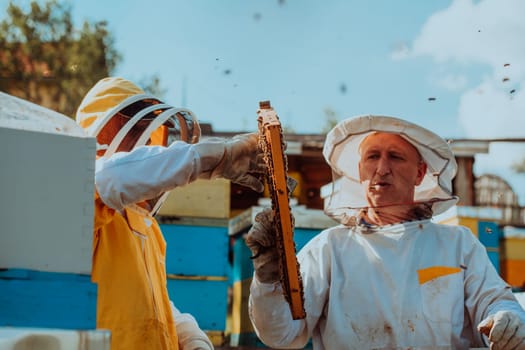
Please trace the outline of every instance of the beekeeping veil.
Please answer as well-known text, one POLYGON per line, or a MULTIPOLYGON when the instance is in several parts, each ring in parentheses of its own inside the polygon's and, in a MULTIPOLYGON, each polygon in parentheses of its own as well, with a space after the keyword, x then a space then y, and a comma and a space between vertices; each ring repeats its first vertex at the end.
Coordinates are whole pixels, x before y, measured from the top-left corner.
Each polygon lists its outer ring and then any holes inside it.
POLYGON ((365 187, 361 183, 359 178, 360 144, 367 136, 375 132, 383 132, 396 134, 402 137, 415 147, 427 165, 427 171, 420 185, 415 187, 414 203, 428 203, 434 215, 444 212, 455 204, 458 198, 452 194, 452 180, 456 173, 457 167, 456 161, 449 144, 442 138, 430 131, 407 121, 393 117, 368 115, 355 117, 341 121, 328 133, 324 144, 323 155, 332 169, 333 179, 330 195, 325 202, 325 213, 344 224, 354 222, 360 211, 369 207, 366 197, 365 187))
MULTIPOLYGON (((140 122, 145 127, 130 151, 134 148, 148 144, 168 146, 173 142, 178 140, 190 143, 198 143, 200 136, 200 127, 196 117, 190 110, 182 108, 176 108, 163 102, 155 97, 144 93, 144 91, 128 80, 118 77, 109 77, 98 81, 86 95, 78 108, 76 116, 77 123, 85 129, 88 135, 97 137, 97 153, 103 152, 103 157, 111 157, 127 137, 133 135, 129 132, 140 122), (110 127, 117 122, 117 118, 125 120, 125 124, 116 128, 110 127), (105 139, 112 140, 107 144, 100 144, 99 140, 103 134, 105 139)), ((158 209, 165 198, 165 195, 155 199, 154 212, 158 209)))

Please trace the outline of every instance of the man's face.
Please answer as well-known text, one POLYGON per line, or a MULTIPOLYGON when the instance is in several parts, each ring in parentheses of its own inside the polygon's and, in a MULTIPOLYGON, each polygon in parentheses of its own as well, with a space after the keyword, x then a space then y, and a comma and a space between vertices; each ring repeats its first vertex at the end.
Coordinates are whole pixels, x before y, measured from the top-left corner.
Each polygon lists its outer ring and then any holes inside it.
POLYGON ((398 135, 387 133, 375 133, 366 137, 361 144, 359 168, 360 180, 365 187, 367 198, 370 205, 374 207, 396 204, 413 204, 415 187, 421 183, 426 171, 426 165, 422 160, 416 148, 403 138, 398 135))
MULTIPOLYGON (((103 128, 97 137, 97 142, 100 144, 104 144, 109 145, 120 130, 128 122, 130 118, 117 113, 103 128)), ((148 127, 151 122, 150 120, 141 120, 136 123, 126 135, 120 144, 116 151, 118 152, 122 151, 126 152, 131 151, 142 134, 144 130, 148 127)))

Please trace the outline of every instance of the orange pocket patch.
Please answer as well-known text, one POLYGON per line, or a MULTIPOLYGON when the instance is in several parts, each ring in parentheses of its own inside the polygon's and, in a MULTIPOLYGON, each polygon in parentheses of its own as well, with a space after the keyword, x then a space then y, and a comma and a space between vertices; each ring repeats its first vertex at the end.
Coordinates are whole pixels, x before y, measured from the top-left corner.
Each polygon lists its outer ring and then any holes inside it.
POLYGON ((440 277, 457 273, 463 270, 459 267, 437 266, 433 267, 426 268, 417 271, 418 275, 419 285, 423 284, 433 279, 440 277))

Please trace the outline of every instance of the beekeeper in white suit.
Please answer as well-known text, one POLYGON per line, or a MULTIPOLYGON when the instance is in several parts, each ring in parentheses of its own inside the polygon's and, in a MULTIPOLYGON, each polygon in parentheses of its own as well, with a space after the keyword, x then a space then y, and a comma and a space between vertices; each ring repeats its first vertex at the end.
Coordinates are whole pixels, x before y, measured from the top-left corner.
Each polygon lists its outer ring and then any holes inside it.
POLYGON ((430 218, 454 205, 458 199, 452 195, 452 179, 455 175, 457 166, 449 145, 434 133, 406 121, 386 116, 361 116, 340 122, 327 136, 323 153, 333 171, 336 181, 326 212, 340 221, 341 225, 324 230, 303 247, 298 256, 304 288, 306 319, 293 320, 280 286, 271 211, 261 212, 246 238, 247 245, 252 250, 255 270, 249 301, 250 316, 257 334, 264 343, 275 348, 302 348, 311 338, 314 349, 461 349, 490 345, 492 349, 525 349, 525 313, 514 297, 509 286, 501 279, 489 260, 485 248, 467 227, 435 224, 430 218), (488 326, 487 337, 479 331, 482 326, 488 326))

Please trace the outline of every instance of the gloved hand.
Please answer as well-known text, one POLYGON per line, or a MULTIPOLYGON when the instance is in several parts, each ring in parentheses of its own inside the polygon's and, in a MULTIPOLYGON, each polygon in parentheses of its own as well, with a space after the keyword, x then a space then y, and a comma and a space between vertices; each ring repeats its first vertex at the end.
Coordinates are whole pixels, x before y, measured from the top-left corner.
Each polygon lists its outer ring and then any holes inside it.
POLYGON ((211 347, 207 342, 199 339, 195 339, 182 345, 181 350, 212 350, 215 348, 211 347))
POLYGON ((525 349, 525 325, 517 314, 511 311, 499 311, 492 315, 491 315, 478 324, 478 330, 488 336, 491 350, 499 350, 501 349, 510 350, 514 349, 521 350, 525 349))
POLYGON ((170 303, 171 308, 175 324, 178 340, 179 349, 184 350, 212 350, 214 349, 213 345, 206 334, 199 327, 198 323, 192 315, 187 313, 181 313, 175 306, 171 300, 170 303))
POLYGON ((257 280, 264 283, 272 283, 280 280, 279 255, 276 247, 275 232, 276 228, 273 219, 273 212, 271 208, 267 208, 256 215, 254 224, 245 237, 245 242, 252 254, 252 259, 257 280))
POLYGON ((265 169, 265 165, 262 154, 258 148, 258 133, 250 133, 235 136, 229 140, 221 139, 212 139, 203 141, 193 145, 200 156, 202 171, 198 178, 212 179, 220 177, 228 179, 235 183, 249 187, 258 192, 264 191, 264 186, 260 179, 252 174, 262 174, 265 169))

